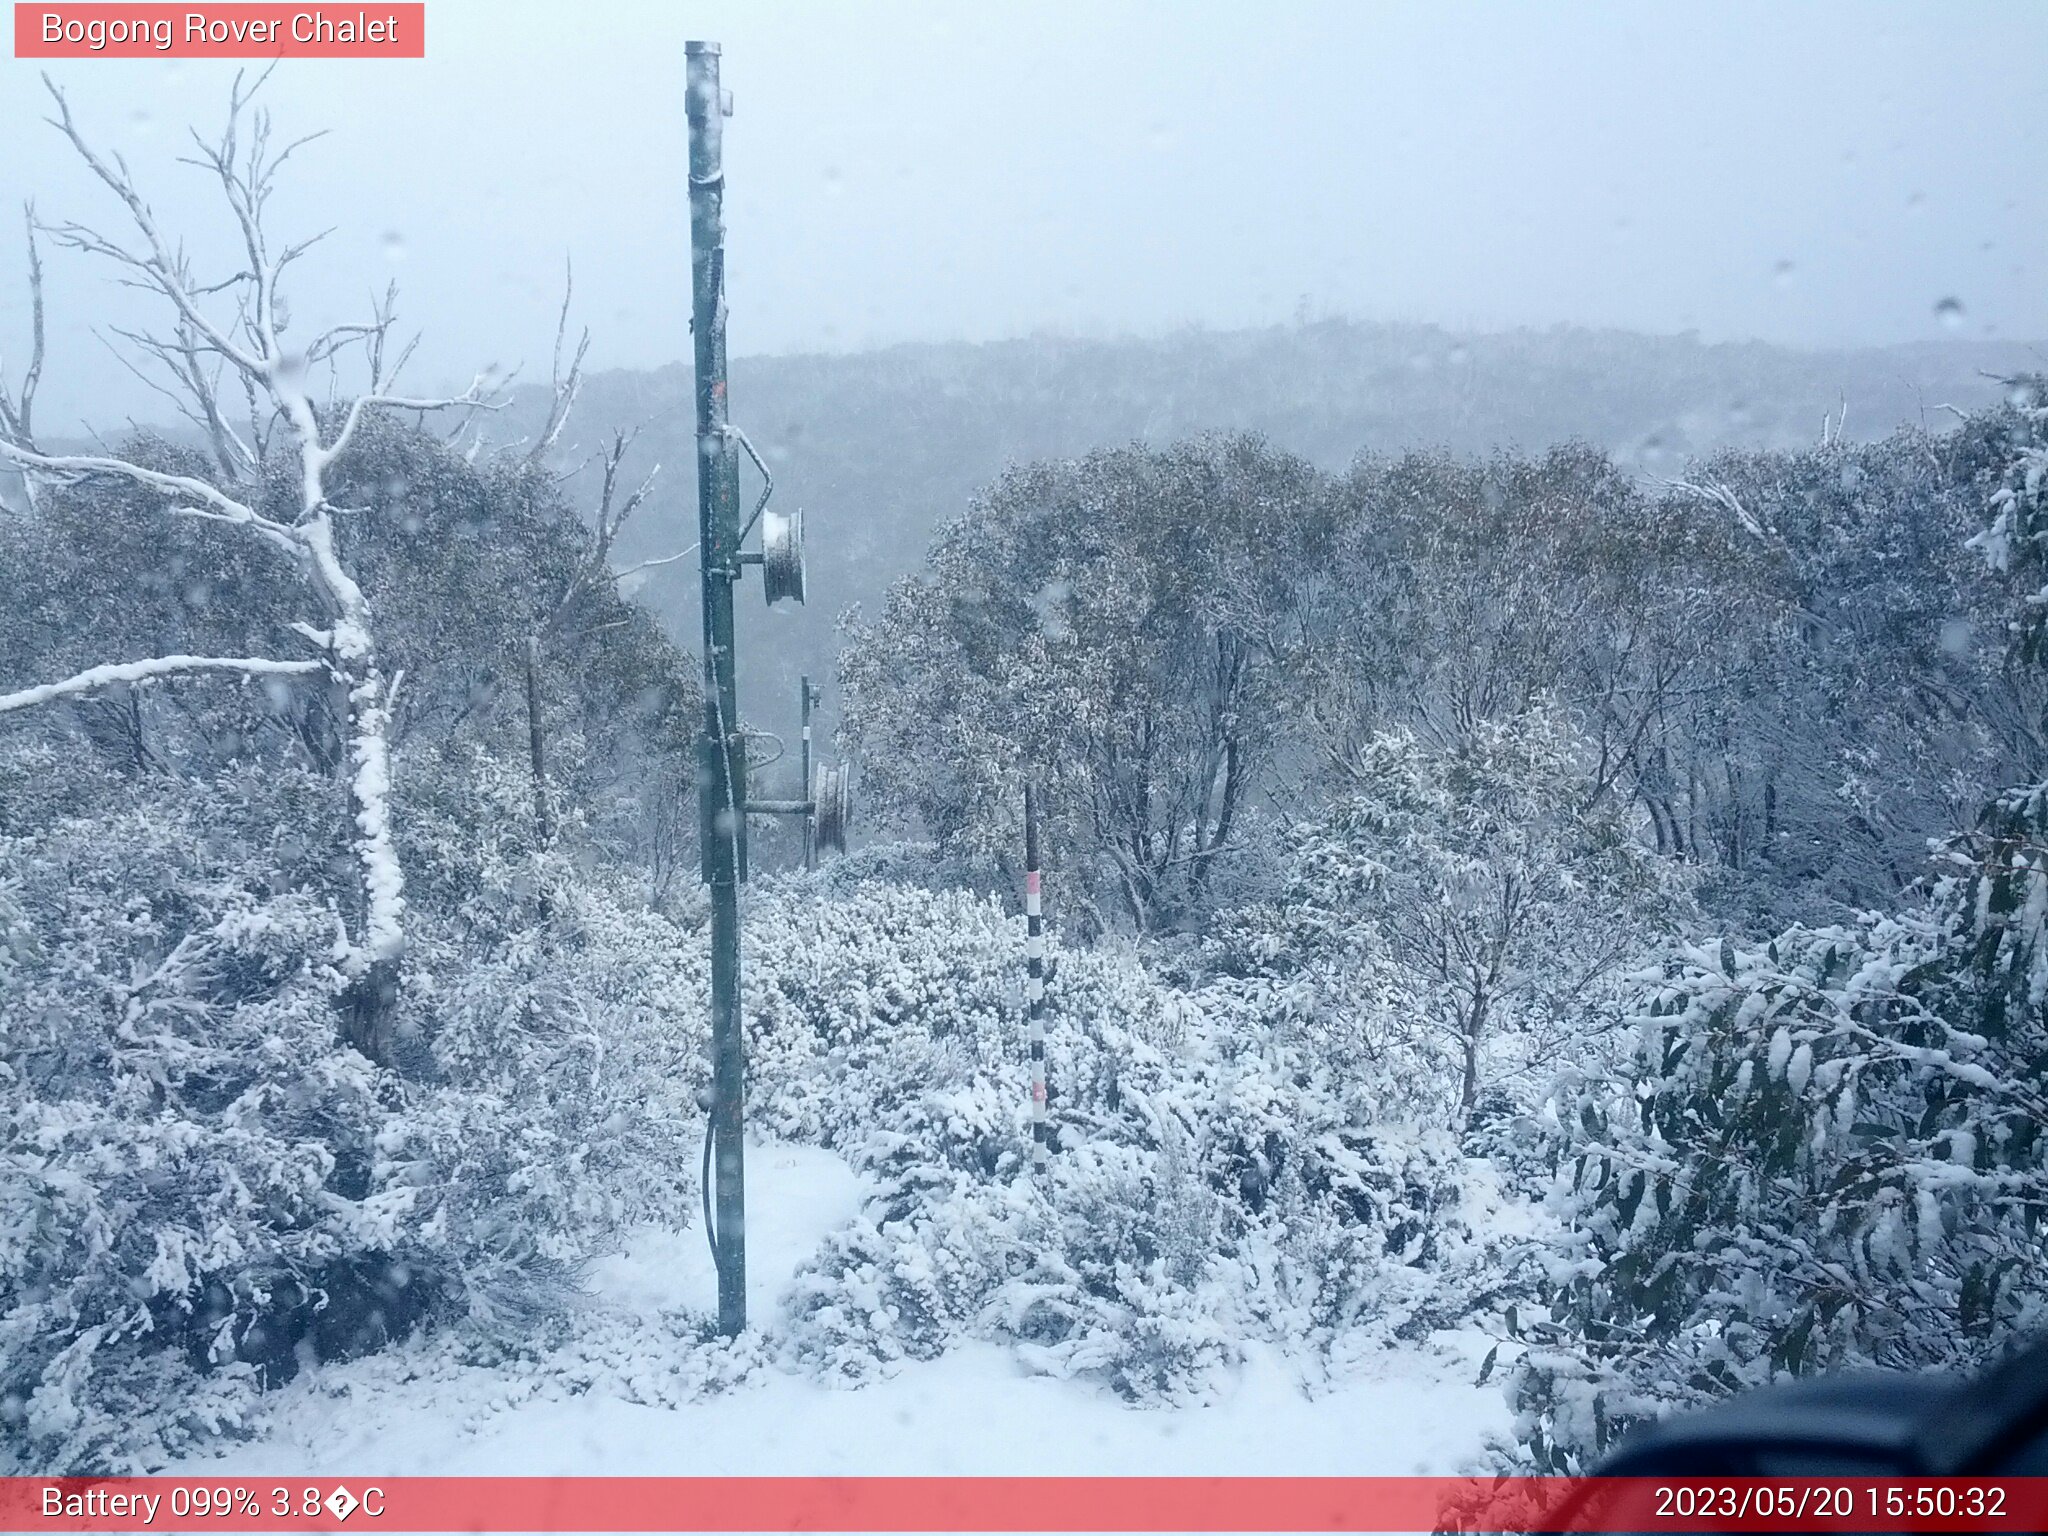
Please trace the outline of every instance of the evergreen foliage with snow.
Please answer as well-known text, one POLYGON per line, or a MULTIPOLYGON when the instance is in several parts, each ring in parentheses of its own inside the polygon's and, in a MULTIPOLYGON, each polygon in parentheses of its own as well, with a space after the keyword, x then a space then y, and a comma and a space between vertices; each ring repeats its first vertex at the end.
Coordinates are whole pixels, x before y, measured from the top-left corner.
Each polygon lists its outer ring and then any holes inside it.
POLYGON ((756 1120, 780 1134, 836 1147, 879 1183, 862 1219, 834 1237, 788 1302, 792 1349, 826 1379, 851 1384, 970 1336, 1008 1342, 1034 1370, 1099 1378, 1135 1401, 1192 1400, 1214 1392, 1248 1336, 1297 1345, 1317 1372, 1363 1348, 1455 1319, 1487 1246, 1462 1217, 1463 1160, 1446 1130, 1395 1116, 1274 1022, 1269 995, 1238 980, 1190 990, 1163 985, 1127 950, 1053 950, 1047 1055, 1059 1148, 1044 1179, 1031 1173, 1017 959, 1022 922, 968 893, 936 894, 873 883, 824 908, 757 912, 749 961, 756 1120))
MULTIPOLYGON (((1636 1046, 1612 1078, 1569 1075, 1551 1098, 1557 1204, 1570 1229, 1511 1387, 1527 1452, 1544 1469, 1579 1469, 1635 1422, 1782 1375, 1857 1365, 1958 1369, 1979 1364, 2048 1316, 2039 1279, 2040 1217, 2048 1179, 2039 1132, 2048 1108, 2048 870, 2048 785, 1998 795, 1972 832, 1948 841, 1920 898, 1897 913, 1821 929, 1795 927, 1760 945, 1725 940, 1681 951, 1638 1001, 1636 1046)), ((2000 569, 2030 564, 2032 509, 2039 498, 2042 413, 2027 409, 1982 547, 2000 569)), ((2019 629, 2026 635, 2037 603, 2027 596, 2019 629)))
POLYGON ((132 249, 75 224, 47 230, 170 304, 175 339, 133 338, 172 378, 190 433, 134 433, 104 456, 44 453, 32 433, 43 295, 33 259, 34 363, 0 411, 0 688, 0 1473, 152 1471, 257 1427, 265 1391, 363 1354, 499 1373, 509 1397, 603 1392, 670 1407, 777 1370, 854 1388, 972 1342, 1136 1405, 1209 1403, 1268 1350, 1314 1395, 1381 1350, 1497 1327, 1524 1463, 1580 1471, 1635 1423, 1778 1376, 1851 1365, 1963 1368, 2043 1324, 2039 1221, 2048 1191, 2048 412, 2036 380, 1948 432, 1714 457, 1651 485, 1596 448, 1361 456, 1340 476, 1243 434, 1014 465, 965 508, 874 621, 845 627, 843 743, 860 763, 864 821, 933 841, 873 844, 809 874, 765 833, 744 896, 742 1003, 750 1131, 806 1148, 867 1191, 743 1339, 715 1341, 708 1309, 615 1309, 584 1285, 636 1231, 699 1238, 710 955, 693 845, 698 667, 621 588, 625 433, 597 455, 595 519, 566 502, 558 450, 584 353, 558 374, 545 428, 523 453, 406 424, 446 403, 392 396, 388 300, 368 323, 293 341, 260 213, 283 158, 240 84, 226 136, 198 150, 228 195, 249 267, 207 287, 55 92, 59 128, 130 215, 132 249), (1034 1158, 1023 917, 1013 909, 1025 784, 1043 808, 1049 1157, 1034 1158), (361 347, 367 392, 315 401, 307 368, 361 347), (249 395, 249 432, 228 423, 209 359, 249 395))
MULTIPOLYGON (((351 898, 333 716, 317 680, 166 680, 15 713, 0 728, 0 1374, 0 1414, 20 1469, 146 1468, 247 1417, 257 1391, 313 1362, 374 1348, 433 1318, 463 1317, 498 1338, 521 1339, 564 1311, 577 1267, 626 1220, 689 1205, 699 1005, 670 986, 668 961, 683 936, 644 904, 638 807, 607 790, 633 762, 678 753, 687 689, 648 683, 681 670, 663 640, 615 599, 556 631, 555 771, 578 808, 541 847, 520 726, 495 705, 491 674, 558 600, 579 559, 576 519, 540 482, 469 463, 430 437, 376 424, 344 471, 377 485, 375 508, 350 525, 348 548, 386 601, 386 647, 416 680, 397 723, 395 847, 409 871, 409 970, 391 1011, 388 1059, 369 1061, 338 1028, 340 918, 351 898)), ((126 491, 84 487, 47 495, 0 545, 21 602, 1 618, 12 660, 58 673, 78 635, 50 615, 85 592, 105 599, 108 640, 141 651, 285 624, 256 556, 212 526, 138 516, 126 491)))

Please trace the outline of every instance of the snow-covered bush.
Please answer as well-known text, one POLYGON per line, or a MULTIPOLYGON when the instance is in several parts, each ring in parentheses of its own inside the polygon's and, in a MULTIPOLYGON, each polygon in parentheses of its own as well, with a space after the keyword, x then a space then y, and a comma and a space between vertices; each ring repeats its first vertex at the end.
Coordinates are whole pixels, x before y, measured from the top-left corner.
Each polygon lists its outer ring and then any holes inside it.
POLYGON ((1557 1197, 1573 1228, 1555 1267, 1549 1326, 1538 1330, 1513 1387, 1524 1439, 1542 1466, 1580 1466, 1631 1424, 1681 1405, 1788 1374, 1853 1365, 1967 1367, 2044 1317, 2035 1213, 2048 1189, 2037 1130, 2048 1101, 2048 1040, 2030 975, 2033 945, 2008 926, 2026 902, 1989 871, 1946 881, 1928 907, 1852 929, 1795 930, 1758 949, 1722 945, 1685 954, 1647 1000, 1633 1071, 1617 1081, 1569 1083, 1556 1100, 1561 1166, 1557 1197))
MULTIPOLYGON (((1580 1468, 1635 1422, 1782 1375, 1857 1365, 1967 1369, 2048 1319, 2048 1289, 2041 1284, 2039 1220, 2048 1192, 2042 1128, 2048 1106, 2048 784, 1999 795, 1972 833, 1949 840, 1918 899, 1898 913, 1825 929, 1793 928, 1761 946, 1724 942, 1680 951, 1637 1004, 1638 1048, 1614 1079, 1568 1079, 1553 1098, 1558 1210, 1569 1223, 1541 1320, 1510 1384, 1521 1441, 1541 1468, 1580 1468)), ((2039 580, 2044 411, 2030 409, 1981 547, 1999 568, 2039 580)), ((2023 597, 2019 633, 2033 642, 2040 600, 2023 597)))
POLYGON ((1033 1369, 1098 1377, 1134 1400, 1199 1398, 1252 1335, 1322 1346, 1364 1330, 1379 1338, 1448 1318, 1441 1267, 1447 1251, 1473 1252, 1456 1211, 1463 1161, 1448 1134, 1374 1118, 1298 1046, 1280 1042, 1234 986, 1187 993, 1160 984, 1128 950, 1053 951, 1047 1047, 1058 1148, 1042 1176, 1031 1170, 1018 919, 975 897, 874 885, 805 914, 758 912, 747 983, 755 998, 757 1109, 781 1129, 838 1147, 879 1186, 860 1219, 830 1240, 787 1299, 793 1353, 830 1380, 852 1383, 970 1336, 1010 1343, 1033 1369))
MULTIPOLYGON (((679 999, 660 981, 675 931, 585 882, 562 893, 546 928, 531 919, 485 946, 451 914, 416 914, 416 973, 401 1003, 413 1056, 404 1072, 375 1065, 339 1041, 332 1002, 335 916, 317 892, 328 840, 300 834, 332 812, 324 780, 272 767, 157 786, 123 813, 64 818, 0 839, 0 1419, 0 1459, 23 1471, 148 1468, 245 1417, 258 1390, 308 1362, 372 1349, 432 1316, 464 1316, 521 1334, 618 1220, 690 1207, 696 1122, 685 1108, 696 1052, 679 999)), ((511 864, 493 864, 472 843, 481 908, 516 911, 511 864)))
MULTIPOLYGON (((878 883, 860 883, 842 900, 818 900, 806 880, 794 880, 779 888, 765 881, 744 928, 743 1012, 748 1032, 750 1122, 767 1134, 841 1150, 873 1127, 893 1124, 929 1087, 966 1082, 977 1068, 1003 1063, 1019 1028, 1018 924, 995 905, 966 892, 933 892, 878 883)), ((709 953, 698 943, 684 964, 705 975, 709 953)))
POLYGON ((324 1292, 366 1329, 387 1299, 355 1284, 379 1254, 351 1216, 370 1198, 374 1131, 396 1102, 390 1077, 338 1043, 322 958, 334 948, 333 916, 291 884, 283 849, 252 847, 237 826, 250 799, 269 813, 305 810, 284 787, 325 805, 324 788, 241 778, 205 794, 169 795, 117 817, 58 821, 46 830, 0 839, 8 892, 0 910, 0 1406, 14 1470, 151 1464, 192 1436, 238 1420, 264 1370, 288 1369, 294 1339, 264 1332, 324 1292), (273 865, 266 880, 249 877, 260 852, 273 865))

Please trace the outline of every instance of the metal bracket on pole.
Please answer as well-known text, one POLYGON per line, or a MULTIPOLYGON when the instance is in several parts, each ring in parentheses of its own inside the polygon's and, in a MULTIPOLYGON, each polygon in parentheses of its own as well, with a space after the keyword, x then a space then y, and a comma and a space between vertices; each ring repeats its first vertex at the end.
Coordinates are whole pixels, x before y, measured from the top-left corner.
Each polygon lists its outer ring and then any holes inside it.
POLYGON ((814 812, 814 803, 809 800, 761 800, 749 799, 744 807, 749 814, 772 814, 810 817, 814 812))
POLYGON ((807 871, 817 868, 816 804, 812 770, 812 710, 821 699, 821 691, 812 684, 808 674, 800 678, 801 757, 800 764, 802 793, 814 796, 804 824, 804 864, 807 871))

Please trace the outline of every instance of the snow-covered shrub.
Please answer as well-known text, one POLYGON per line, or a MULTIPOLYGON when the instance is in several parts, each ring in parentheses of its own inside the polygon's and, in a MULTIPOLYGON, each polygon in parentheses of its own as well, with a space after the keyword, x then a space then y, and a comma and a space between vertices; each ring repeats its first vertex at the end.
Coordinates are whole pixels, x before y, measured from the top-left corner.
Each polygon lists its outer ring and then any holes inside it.
MULTIPOLYGON (((874 1127, 892 1125, 933 1086, 965 1083, 979 1067, 995 1068, 1013 1054, 1020 1009, 1017 923, 993 903, 961 891, 936 892, 871 882, 858 883, 843 900, 820 900, 802 879, 780 885, 764 882, 745 927, 742 980, 750 1075, 749 1121, 767 1134, 841 1150, 874 1127)), ((700 942, 684 962, 701 976, 708 965, 708 951, 700 942)))
POLYGON ((976 898, 868 885, 841 904, 792 916, 778 908, 757 914, 748 985, 759 1002, 754 1046, 760 1109, 788 1133, 828 1139, 879 1185, 860 1220, 833 1237, 787 1300, 795 1355, 830 1380, 856 1383, 904 1358, 929 1358, 964 1336, 1009 1342, 1034 1369, 1096 1376, 1135 1400, 1201 1397, 1249 1334, 1320 1344, 1364 1328, 1381 1338, 1437 1320, 1444 1247, 1467 1252, 1456 1209, 1463 1162, 1448 1134, 1373 1120, 1301 1047, 1278 1039, 1236 986, 1189 993, 1161 985, 1130 951, 1053 949, 1047 1013, 1051 1116, 1060 1143, 1043 1177, 1031 1171, 1019 920, 976 898))
MULTIPOLYGON (((335 915, 315 892, 331 842, 308 833, 332 813, 330 786, 314 775, 265 769, 147 787, 129 811, 67 818, 0 839, 0 1419, 0 1459, 23 1471, 152 1467, 245 1416, 258 1390, 312 1360, 373 1349, 430 1316, 465 1315, 513 1332, 564 1297, 573 1268, 622 1220, 691 1206, 696 1118, 685 1109, 696 1051, 685 1002, 666 983, 673 928, 584 882, 559 892, 548 925, 511 923, 496 945, 477 943, 462 914, 415 913, 415 973, 400 1003, 411 1047, 405 1071, 378 1066, 340 1043, 334 1006, 335 915)), ((510 869, 479 856, 478 910, 517 911, 510 869)))
MULTIPOLYGON (((2048 1318, 2048 1293, 2040 1282, 2039 1214, 2048 1198, 2042 1127, 2048 1107, 2048 784, 1999 795, 1970 834, 1947 841, 1934 876, 1902 912, 1829 928, 1794 927, 1762 946, 1726 942, 1680 951, 1637 1004, 1635 1054, 1614 1077, 1568 1079, 1553 1098, 1557 1208, 1568 1224, 1541 1322, 1510 1383, 1521 1439, 1539 1467, 1579 1468, 1631 1425, 1671 1409, 1787 1374, 1858 1365, 1967 1369, 2048 1318)), ((2040 576, 2043 409, 2018 411, 2022 433, 1979 548, 2029 585, 2040 576)), ((2032 642, 2040 604, 2037 593, 2022 598, 2020 635, 2032 642)))
POLYGON ((952 1342, 973 1333, 984 1300, 1025 1260, 1030 1191, 1019 1184, 928 1164, 909 1167, 888 1182, 853 1221, 833 1234, 799 1274, 784 1302, 793 1358, 832 1385, 858 1385, 908 1359, 936 1359, 952 1342))
POLYGON ((971 890, 985 893, 1009 882, 1000 864, 994 857, 976 856, 953 847, 927 842, 893 840, 868 843, 826 860, 805 878, 805 887, 829 899, 844 899, 866 884, 881 883, 935 890, 971 890))
POLYGON ((1205 1396, 1219 1368, 1234 1363, 1242 1354, 1228 1267, 1219 1262, 1228 1231, 1222 1205, 1176 1142, 1156 1148, 1096 1140, 1066 1150, 1052 1167, 1025 1233, 1030 1267, 1001 1286, 989 1305, 988 1326, 1014 1341, 1025 1365, 1054 1375, 1094 1375, 1126 1398, 1138 1401, 1183 1401, 1205 1396))
POLYGON ((2048 1184, 2037 1141, 2048 1036, 2000 915, 2016 915, 2009 892, 1977 899, 1969 877, 1946 882, 1928 907, 1852 929, 1794 930, 1755 950, 1726 944, 1684 954, 1646 1002, 1633 1070, 1619 1080, 1570 1082, 1558 1095, 1559 1205, 1572 1224, 1548 1300, 1551 1316, 1513 1382, 1522 1436, 1542 1466, 1577 1467, 1638 1420, 1781 1375, 1859 1365, 1962 1368, 2044 1317, 2034 1216, 2048 1184))
POLYGON ((327 1289, 367 1327, 385 1298, 350 1285, 356 1266, 375 1267, 378 1250, 351 1218, 371 1193, 374 1132, 397 1100, 390 1077, 338 1043, 325 966, 336 935, 332 914, 289 884, 278 847, 251 846, 237 812, 256 799, 270 812, 295 808, 274 780, 228 779, 209 793, 166 795, 118 817, 59 821, 44 831, 0 839, 7 893, 0 915, 0 1409, 15 1470, 151 1464, 195 1435, 238 1420, 265 1369, 288 1368, 292 1339, 266 1338, 264 1330, 327 1289), (272 866, 269 880, 251 875, 259 856, 272 866))
POLYGON ((1216 1369, 1239 1356, 1226 1268, 1218 1263, 1224 1231, 1217 1198, 1176 1154, 1097 1139, 1062 1150, 1041 1182, 1031 1177, 1003 1179, 929 1163, 907 1168, 884 1186, 859 1219, 832 1237, 787 1298, 795 1357, 835 1384, 857 1384, 905 1359, 934 1358, 963 1336, 1011 1342, 1025 1365, 1048 1374, 1095 1376, 1131 1400, 1175 1400, 1201 1395, 1216 1369))
POLYGON ((1950 848, 1952 866, 1916 908, 1849 927, 1792 930, 1757 948, 1726 943, 1685 951, 1643 1001, 1635 1056, 1617 1080, 1567 1079, 1555 1097, 1556 1206, 1570 1226, 1547 1299, 1550 1316, 1511 1383, 1522 1437, 1540 1465, 1578 1467, 1637 1421, 1783 1375, 1855 1366, 1968 1369, 2048 1318, 2048 1295, 2039 1283, 2037 1214, 2048 1188, 2039 1129, 2048 1098, 2042 921, 2048 884, 2035 851, 2048 824, 2048 795, 2036 789, 2005 797, 1987 812, 1983 832, 1950 848))
MULTIPOLYGON (((626 1223, 651 1218, 683 1222, 695 1204, 695 1149, 702 1125, 692 1097, 704 1074, 704 1001, 676 960, 687 941, 669 920, 645 908, 633 883, 617 870, 576 864, 536 842, 527 774, 485 754, 448 748, 441 763, 409 765, 404 839, 417 898, 430 903, 413 921, 411 974, 399 1006, 400 1034, 419 1045, 412 1113, 385 1128, 377 1145, 380 1186, 429 1244, 417 1260, 439 1276, 452 1304, 497 1337, 522 1341, 569 1300, 579 1264, 626 1223)), ((566 815, 557 835, 575 832, 575 817, 566 815)))

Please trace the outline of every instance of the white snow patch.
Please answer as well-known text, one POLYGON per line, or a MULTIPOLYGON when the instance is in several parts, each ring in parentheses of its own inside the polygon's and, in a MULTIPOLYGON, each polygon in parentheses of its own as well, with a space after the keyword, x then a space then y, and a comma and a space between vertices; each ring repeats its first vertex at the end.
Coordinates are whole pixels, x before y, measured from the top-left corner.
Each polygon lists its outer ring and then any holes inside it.
MULTIPOLYGON (((737 1390, 675 1408, 649 1406, 600 1392, 534 1397, 527 1380, 493 1367, 457 1365, 431 1343, 309 1373, 275 1395, 265 1431, 221 1456, 167 1470, 183 1474, 404 1475, 1384 1475, 1445 1473, 1475 1468, 1486 1436, 1506 1431, 1511 1420, 1497 1383, 1473 1384, 1490 1339, 1473 1330, 1361 1360, 1336 1388, 1308 1396, 1296 1361, 1255 1343, 1220 1401, 1195 1408, 1133 1408, 1094 1384, 1027 1374, 1010 1349, 972 1343, 856 1390, 833 1389, 776 1366, 757 1370, 737 1390)), ((768 1319, 797 1265, 858 1208, 866 1184, 840 1159, 816 1149, 766 1145, 748 1150, 749 1313, 768 1319)), ((716 1287, 701 1231, 642 1228, 589 1276, 597 1305, 646 1322, 653 1353, 658 1318, 712 1311, 716 1287)))
MULTIPOLYGON (((802 1145, 765 1144, 748 1146, 745 1169, 749 1317, 770 1317, 800 1263, 811 1256, 827 1235, 856 1214, 869 1189, 868 1182, 835 1154, 802 1145)), ((717 1305, 716 1276, 700 1222, 682 1230, 649 1224, 629 1231, 620 1251, 596 1261, 585 1279, 597 1300, 640 1318, 680 1309, 714 1316, 717 1305)))

